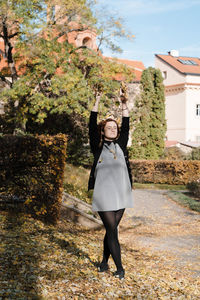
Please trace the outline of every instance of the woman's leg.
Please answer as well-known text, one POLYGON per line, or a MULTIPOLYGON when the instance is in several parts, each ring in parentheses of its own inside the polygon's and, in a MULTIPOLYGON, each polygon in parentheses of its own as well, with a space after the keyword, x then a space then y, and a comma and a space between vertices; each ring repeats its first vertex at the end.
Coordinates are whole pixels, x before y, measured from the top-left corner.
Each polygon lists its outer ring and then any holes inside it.
POLYGON ((117 267, 117 270, 122 270, 121 255, 120 245, 118 239, 118 232, 117 228, 123 215, 125 209, 121 209, 117 211, 113 211, 99 212, 99 214, 105 227, 106 231, 106 233, 104 239, 104 252, 103 257, 102 264, 106 264, 110 255, 111 254, 115 263, 117 267))
MULTIPOLYGON (((109 258, 111 253, 110 252, 107 240, 107 233, 105 233, 104 240, 103 245, 104 243, 104 248, 103 255, 102 264, 107 264, 109 258)), ((119 209, 121 210, 114 211, 116 218, 116 222, 117 226, 118 226, 124 213, 125 209, 119 209)))

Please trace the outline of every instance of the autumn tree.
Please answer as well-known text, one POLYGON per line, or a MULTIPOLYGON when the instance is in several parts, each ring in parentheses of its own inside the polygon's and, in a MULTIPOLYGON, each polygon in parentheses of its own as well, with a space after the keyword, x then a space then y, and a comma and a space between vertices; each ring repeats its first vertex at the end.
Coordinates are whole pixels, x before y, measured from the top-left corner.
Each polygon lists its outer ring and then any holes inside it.
POLYGON ((166 129, 165 110, 165 101, 163 79, 160 71, 154 68, 150 67, 148 69, 144 70, 142 75, 141 82, 141 93, 136 100, 135 107, 133 115, 133 123, 134 131, 132 137, 132 144, 130 152, 132 158, 141 159, 158 159, 163 154, 164 148, 164 141, 166 129))
MULTIPOLYGON (((11 133, 24 132, 54 134, 58 132, 66 132, 69 137, 68 149, 70 158, 76 153, 76 160, 82 160, 82 154, 77 149, 85 151, 82 145, 87 144, 87 123, 89 112, 97 93, 102 93, 102 113, 106 115, 112 96, 118 96, 119 82, 113 80, 117 73, 124 74, 125 80, 129 81, 132 77, 132 72, 124 66, 104 60, 99 47, 96 52, 85 45, 76 46, 70 41, 71 37, 88 29, 94 31, 97 35, 101 33, 101 45, 108 42, 109 36, 126 36, 125 30, 119 24, 119 20, 110 19, 108 35, 102 35, 103 29, 95 16, 93 4, 97 1, 73 0, 48 1, 25 0, 10 1, 0 1, 1 19, 0 33, 4 45, 1 58, 5 57, 6 68, 0 71, 1 80, 5 82, 8 88, 3 90, 0 96, 5 105, 5 113, 1 118, 1 125, 2 131, 11 133), (113 25, 113 32, 111 28, 111 21, 113 25), (7 50, 9 44, 9 52, 7 50)), ((114 42, 109 45, 113 48, 114 42)))
MULTIPOLYGON (((106 62, 98 52, 94 51, 83 45, 76 47, 69 40, 70 34, 84 31, 90 29, 98 33, 103 30, 97 27, 97 21, 92 12, 91 7, 87 1, 70 0, 63 0, 59 1, 58 6, 56 1, 31 1, 19 0, 17 1, 1 1, 2 12, 1 19, 1 36, 4 41, 4 55, 9 68, 9 74, 4 75, 1 70, 1 79, 7 83, 10 89, 3 91, 1 97, 4 101, 8 119, 7 125, 12 123, 15 130, 20 129, 25 131, 27 122, 30 117, 36 122, 41 123, 47 118, 48 114, 59 114, 63 113, 80 115, 87 118, 88 116, 88 110, 97 92, 101 92, 103 101, 108 105, 109 101, 108 95, 112 94, 116 94, 119 89, 119 84, 113 80, 114 76, 117 72, 121 72, 125 74, 125 78, 130 78, 131 72, 125 67, 106 62), (7 44, 9 45, 9 55, 5 56, 7 44)), ((127 36, 117 22, 113 21, 113 29, 114 35, 127 36)))
POLYGON ((41 16, 42 8, 42 4, 36 0, 32 1, 28 0, 18 0, 14 1, 10 0, 0 0, 0 37, 3 42, 3 48, 0 53, 2 58, 7 62, 7 66, 3 71, 1 70, 0 76, 1 80, 5 82, 11 88, 18 77, 18 74, 16 66, 17 60, 14 56, 14 47, 17 47, 17 42, 24 37, 27 32, 37 28, 37 24, 33 26, 32 22, 37 19, 39 24, 40 20, 39 16, 41 16), (6 78, 9 77, 9 79, 6 78))
MULTIPOLYGON (((15 1, 11 0, 0 0, 0 42, 1 40, 0 59, 1 63, 3 63, 3 67, 0 71, 0 79, 6 88, 10 89, 8 90, 14 89, 14 86, 17 81, 19 77, 20 73, 17 67, 18 63, 19 53, 18 46, 21 42, 26 43, 28 36, 32 34, 41 25, 43 18, 42 13, 43 9, 41 1, 33 0, 34 1, 26 0, 19 0, 15 1), (37 24, 33 23, 37 18, 37 24)), ((9 97, 4 98, 1 94, 1 100, 4 99, 7 105, 8 109, 8 113, 4 119, 12 120, 15 128, 21 126, 17 117, 18 114, 20 114, 20 103, 18 97, 16 97, 14 102, 13 99, 9 97)))

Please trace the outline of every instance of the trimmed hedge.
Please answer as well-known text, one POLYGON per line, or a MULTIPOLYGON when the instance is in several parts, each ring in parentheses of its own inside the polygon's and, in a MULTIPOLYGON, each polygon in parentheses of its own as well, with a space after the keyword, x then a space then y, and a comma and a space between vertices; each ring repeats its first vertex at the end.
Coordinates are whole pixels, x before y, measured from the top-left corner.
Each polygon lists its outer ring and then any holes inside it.
POLYGON ((133 178, 133 182, 144 183, 148 183, 171 184, 177 184, 184 185, 189 182, 194 181, 200 178, 200 160, 182 160, 178 161, 178 160, 174 161, 162 160, 131 160, 130 162, 133 178))
POLYGON ((11 207, 12 209, 25 211, 36 217, 41 218, 49 222, 54 223, 58 220, 62 198, 63 184, 64 170, 66 155, 66 149, 67 139, 65 135, 49 136, 33 136, 29 135, 21 136, 6 135, 0 137, 0 203, 2 209, 8 209, 11 207))

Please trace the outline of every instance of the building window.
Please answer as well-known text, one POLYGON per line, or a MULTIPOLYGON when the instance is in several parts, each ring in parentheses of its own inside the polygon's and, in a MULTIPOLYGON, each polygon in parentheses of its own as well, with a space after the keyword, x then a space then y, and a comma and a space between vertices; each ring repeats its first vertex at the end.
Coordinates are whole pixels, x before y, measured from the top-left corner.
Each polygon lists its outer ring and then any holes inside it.
POLYGON ((185 65, 199 66, 198 65, 198 63, 193 60, 182 59, 178 59, 178 61, 185 65))
POLYGON ((200 104, 196 104, 196 116, 200 116, 200 104))
POLYGON ((163 71, 162 74, 163 78, 166 79, 167 79, 167 71, 163 71))
POLYGON ((83 47, 84 46, 87 46, 88 48, 92 48, 92 39, 88 37, 85 37, 82 42, 83 47))

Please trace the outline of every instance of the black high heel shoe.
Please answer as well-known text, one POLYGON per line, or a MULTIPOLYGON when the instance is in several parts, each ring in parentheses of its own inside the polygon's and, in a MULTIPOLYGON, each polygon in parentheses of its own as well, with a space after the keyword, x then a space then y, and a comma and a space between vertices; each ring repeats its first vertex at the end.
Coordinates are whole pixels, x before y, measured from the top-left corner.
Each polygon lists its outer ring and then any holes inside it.
POLYGON ((109 268, 108 264, 106 263, 100 263, 100 265, 98 267, 98 272, 106 272, 109 268))
POLYGON ((125 270, 123 269, 121 270, 117 270, 116 273, 115 271, 113 275, 117 278, 120 278, 118 279, 123 280, 125 276, 125 270))

